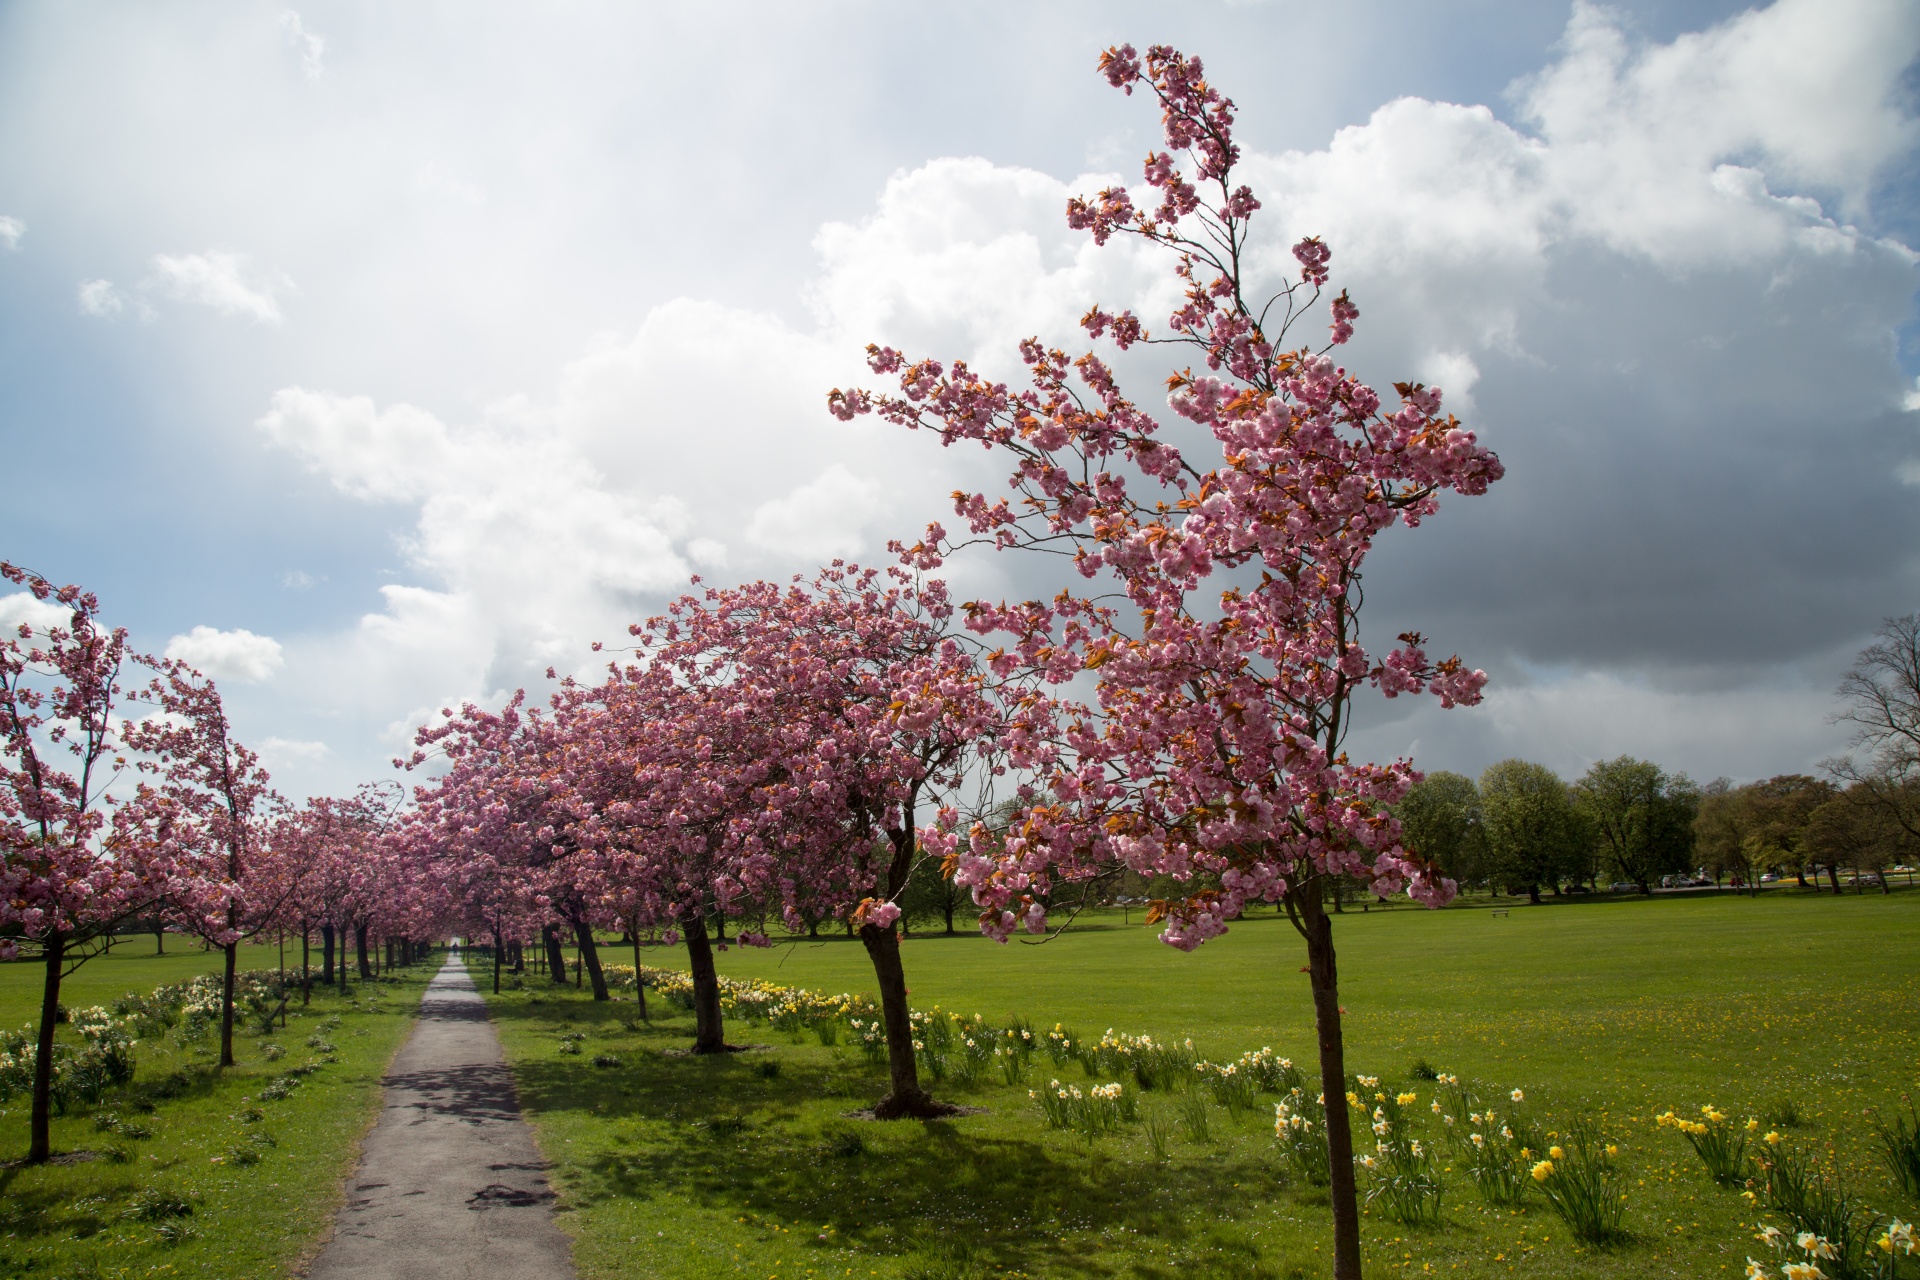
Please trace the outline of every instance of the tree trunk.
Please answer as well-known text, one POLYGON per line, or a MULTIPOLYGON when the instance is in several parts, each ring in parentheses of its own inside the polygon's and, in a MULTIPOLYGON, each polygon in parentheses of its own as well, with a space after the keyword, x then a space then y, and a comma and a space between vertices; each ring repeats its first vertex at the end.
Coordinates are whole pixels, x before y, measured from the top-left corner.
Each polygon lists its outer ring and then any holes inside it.
POLYGON ((494 940, 493 973, 493 994, 500 994, 504 947, 505 945, 497 921, 493 931, 494 940))
POLYGON ((31 1109, 29 1164, 45 1163, 51 1157, 50 1128, 54 1041, 65 947, 66 935, 54 932, 47 940, 44 951, 45 966, 42 1007, 37 1041, 31 1109))
POLYGON ((233 1047, 234 993, 237 956, 237 942, 229 942, 223 947, 224 952, 221 1039, 219 1066, 223 1068, 234 1066, 233 1047))
POLYGON ((310 997, 312 982, 310 962, 310 930, 303 920, 301 937, 302 947, 302 970, 303 1006, 310 1005, 310 997))
POLYGON ((1346 1098, 1347 1089, 1335 951, 1329 919, 1322 904, 1320 880, 1300 895, 1299 912, 1307 941, 1311 990, 1315 1007, 1321 1079, 1329 1154, 1330 1197, 1334 1224, 1334 1280, 1358 1280, 1361 1275, 1360 1229, 1356 1195, 1350 1113, 1346 1098))
POLYGON ((1836 863, 1828 863, 1827 868, 1831 887, 1836 896, 1842 896, 1842 890, 1838 880, 1836 863))
POLYGON ((550 981, 556 985, 567 985, 566 964, 557 929, 554 925, 545 925, 542 931, 546 964, 550 981))
POLYGON ((703 917, 696 913, 683 918, 682 925, 688 950, 696 1022, 695 1043, 692 1050, 696 1055, 725 1052, 728 1048, 724 1041, 717 975, 703 917))
POLYGON ((607 1002, 610 997, 591 927, 585 920, 575 920, 576 938, 582 960, 591 984, 594 1001, 607 1002))
POLYGON ((1541 905, 1541 899, 1538 882, 1530 883, 1527 887, 1530 904, 1535 905, 1541 905))
POLYGON ((636 995, 640 1018, 644 1021, 648 1020, 641 957, 639 931, 637 923, 631 933, 634 964, 636 995))
POLYGON ((955 933, 954 921, 955 911, 955 905, 952 897, 950 894, 944 904, 945 933, 950 936, 955 933))
POLYGON ((892 929, 866 924, 858 931, 874 966, 887 1038, 890 1082, 889 1093, 873 1105, 875 1119, 924 1118, 952 1114, 957 1108, 934 1100, 919 1085, 907 991, 899 951, 899 939, 892 929))
POLYGON ((368 925, 364 923, 355 924, 354 933, 357 968, 359 975, 363 981, 371 981, 375 976, 371 964, 368 951, 368 925))
POLYGON ((335 932, 332 923, 322 924, 322 951, 323 955, 322 974, 322 985, 330 986, 334 984, 335 948, 335 932))
POLYGON ((165 929, 163 923, 156 923, 153 930, 156 938, 156 956, 164 955, 164 939, 165 929))

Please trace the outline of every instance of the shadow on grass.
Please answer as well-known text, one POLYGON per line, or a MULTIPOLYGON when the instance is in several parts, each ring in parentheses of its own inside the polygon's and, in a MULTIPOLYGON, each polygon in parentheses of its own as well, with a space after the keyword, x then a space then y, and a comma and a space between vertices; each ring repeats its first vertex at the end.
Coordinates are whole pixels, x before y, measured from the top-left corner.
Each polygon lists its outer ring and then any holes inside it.
MULTIPOLYGON (((968 1276, 998 1268, 1100 1277, 1122 1275, 1162 1280, 1195 1272, 1241 1280, 1298 1273, 1267 1258, 1225 1210, 1249 1203, 1249 1187, 1271 1188, 1258 1201, 1280 1195, 1275 1165, 1215 1147, 1159 1167, 1120 1157, 1115 1137, 1088 1146, 1033 1136, 1011 1136, 952 1121, 874 1123, 845 1115, 885 1091, 881 1075, 854 1062, 801 1062, 759 1054, 667 1058, 661 1051, 683 1046, 692 1030, 680 1012, 636 1026, 632 1006, 513 1002, 495 1005, 495 1017, 540 1033, 599 1032, 629 1040, 618 1067, 594 1067, 583 1054, 525 1061, 515 1067, 522 1101, 532 1112, 584 1113, 619 1125, 620 1145, 576 1160, 571 1197, 583 1208, 615 1199, 646 1201, 667 1192, 743 1220, 771 1219, 820 1247, 935 1261, 929 1276, 968 1276)), ((968 1090, 935 1090, 962 1101, 968 1090)), ((753 1039, 780 1038, 763 1027, 753 1039)))

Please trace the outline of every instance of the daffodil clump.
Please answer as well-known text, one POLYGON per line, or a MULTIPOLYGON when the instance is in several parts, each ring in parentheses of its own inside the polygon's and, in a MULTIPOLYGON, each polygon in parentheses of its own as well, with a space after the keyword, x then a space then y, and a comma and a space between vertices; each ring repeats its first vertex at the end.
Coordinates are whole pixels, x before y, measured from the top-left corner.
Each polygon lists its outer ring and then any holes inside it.
POLYGON ((1655 1118, 1660 1127, 1675 1129, 1683 1135, 1696 1152, 1715 1182, 1726 1187, 1741 1184, 1750 1176, 1751 1168, 1748 1147, 1750 1137, 1760 1129, 1760 1121, 1750 1118, 1742 1125, 1736 1125, 1727 1114, 1708 1104, 1699 1109, 1699 1119, 1692 1119, 1669 1111, 1655 1118))
POLYGON ((1374 1141, 1374 1151, 1356 1156, 1356 1163, 1366 1175, 1366 1202, 1369 1207, 1378 1205, 1395 1220, 1409 1224, 1439 1221, 1444 1190, 1432 1146, 1413 1133, 1411 1110, 1419 1100, 1413 1091, 1397 1092, 1380 1089, 1375 1077, 1356 1077, 1357 1084, 1372 1091, 1370 1099, 1357 1091, 1348 1092, 1349 1104, 1366 1115, 1374 1141))
POLYGON ((1118 1081, 1092 1086, 1083 1091, 1080 1087, 1053 1079, 1044 1088, 1029 1089, 1029 1097, 1036 1102, 1049 1127, 1076 1130, 1091 1140, 1140 1118, 1139 1098, 1118 1081))
POLYGON ((1777 1254, 1772 1265, 1749 1256, 1746 1260, 1746 1280, 1796 1280, 1895 1280, 1904 1261, 1920 1253, 1920 1246, 1912 1225, 1897 1218, 1888 1219, 1866 1250, 1857 1252, 1812 1230, 1800 1230, 1790 1234, 1771 1224, 1760 1224, 1754 1237, 1777 1254))
POLYGON ((1450 1142, 1484 1201, 1503 1208, 1521 1205, 1538 1178, 1529 1178, 1547 1144, 1543 1132, 1526 1111, 1524 1091, 1511 1089, 1498 1109, 1481 1099, 1475 1091, 1449 1076, 1441 1078, 1442 1097, 1434 1099, 1450 1142))
POLYGON ((1590 1243, 1605 1243, 1623 1235, 1622 1224, 1627 1198, 1616 1162, 1618 1147, 1604 1140, 1595 1122, 1584 1116, 1573 1121, 1564 1134, 1548 1134, 1549 1144, 1542 1158, 1529 1168, 1529 1175, 1577 1239, 1590 1243))
POLYGON ((1313 1186, 1326 1186, 1330 1179, 1329 1149, 1326 1131, 1324 1094, 1317 1094, 1311 1104, 1307 1101, 1304 1087, 1296 1084, 1275 1107, 1275 1135, 1284 1155, 1295 1171, 1313 1186))
MULTIPOLYGON (((1794 1246, 1807 1256, 1789 1262, 1821 1269, 1797 1273, 1808 1280, 1817 1274, 1832 1280, 1894 1280, 1903 1261, 1915 1253, 1912 1225, 1876 1213, 1848 1187, 1839 1170, 1815 1156, 1781 1141, 1759 1157, 1766 1206, 1789 1222, 1794 1246), (1802 1241, 1816 1242, 1819 1247, 1809 1250, 1802 1241)), ((1776 1227, 1762 1225, 1756 1238, 1784 1252, 1787 1234, 1776 1227)))

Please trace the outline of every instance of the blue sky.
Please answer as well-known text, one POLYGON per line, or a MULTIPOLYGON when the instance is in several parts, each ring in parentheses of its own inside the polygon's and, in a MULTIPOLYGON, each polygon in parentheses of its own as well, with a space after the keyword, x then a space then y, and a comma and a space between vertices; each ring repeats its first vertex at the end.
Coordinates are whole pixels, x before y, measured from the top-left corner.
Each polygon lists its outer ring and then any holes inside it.
MULTIPOLYGON (((92 588, 145 647, 189 653, 220 677, 244 729, 291 793, 342 788, 380 772, 417 722, 451 700, 496 698, 654 609, 686 578, 786 575, 838 553, 877 559, 884 541, 941 514, 948 489, 994 478, 920 440, 826 418, 824 389, 857 380, 870 339, 1013 371, 1013 342, 1034 331, 1062 339, 1090 300, 1158 306, 1163 272, 1126 247, 1095 252, 1061 222, 1065 195, 1135 169, 1155 136, 1152 112, 1092 74, 1097 51, 1116 40, 1180 45, 1236 100, 1270 247, 1320 231, 1364 313, 1352 360, 1370 378, 1436 380, 1511 468, 1495 493, 1383 544, 1368 582, 1375 635, 1416 626, 1494 675, 1488 705, 1471 713, 1375 707, 1354 746, 1466 771, 1517 753, 1569 772, 1625 751, 1711 778, 1811 769, 1845 743, 1825 718, 1836 676, 1882 616, 1920 608, 1920 350, 1914 345, 1918 11, 1893 0, 1787 0, 1752 12, 1734 4, 724 5, 688 7, 320 4, 0 7, 0 432, 9 462, 0 554, 92 588)), ((966 590, 1025 590, 1017 565, 963 565, 966 590)))

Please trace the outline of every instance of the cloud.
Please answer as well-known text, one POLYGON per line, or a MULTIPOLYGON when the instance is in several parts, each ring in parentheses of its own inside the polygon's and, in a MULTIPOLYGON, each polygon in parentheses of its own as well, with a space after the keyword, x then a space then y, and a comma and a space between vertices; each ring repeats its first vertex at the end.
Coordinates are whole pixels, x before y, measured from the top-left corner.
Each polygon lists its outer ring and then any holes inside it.
POLYGON ((305 78, 310 82, 318 82, 324 74, 323 58, 327 48, 326 41, 318 35, 306 30, 301 17, 296 11, 289 9, 282 12, 280 22, 289 40, 299 52, 305 78))
POLYGON ((260 751, 263 758, 269 765, 298 765, 318 763, 327 759, 332 753, 326 742, 298 740, 270 736, 260 742, 260 751))
POLYGON ((51 627, 67 627, 71 620, 71 611, 54 603, 37 599, 29 592, 21 591, 0 596, 0 632, 12 639, 17 633, 17 628, 23 624, 37 631, 44 631, 51 627))
POLYGON ((144 298, 128 294, 106 279, 82 280, 76 291, 76 302, 82 314, 112 320, 129 313, 144 324, 150 322, 156 317, 152 307, 144 298))
POLYGON ((0 247, 10 252, 18 251, 26 230, 26 224, 19 218, 0 214, 0 247))
MULTIPOLYGON (((777 141, 793 123, 856 117, 833 93, 882 91, 856 74, 811 88, 768 77, 757 45, 712 75, 762 77, 764 94, 681 95, 713 108, 673 117, 671 79, 636 88, 596 17, 505 39, 481 23, 328 31, 354 58, 354 95, 331 94, 330 50, 293 15, 166 66, 208 78, 205 94, 161 94, 136 72, 170 22, 154 20, 88 91, 121 94, 131 129, 115 165, 71 167, 70 109, 32 112, 46 171, 74 184, 72 209, 153 209, 62 280, 221 235, 255 253, 182 255, 140 289, 100 282, 102 316, 176 296, 259 324, 182 326, 182 375, 216 393, 206 421, 249 422, 281 462, 271 490, 310 544, 265 565, 324 564, 338 588, 272 604, 353 610, 311 630, 238 614, 285 640, 285 667, 259 705, 315 719, 280 733, 332 742, 342 773, 445 702, 535 684, 680 590, 687 574, 785 577, 835 553, 867 558, 946 510, 949 489, 1001 486, 1005 465, 874 421, 834 422, 821 411, 826 388, 875 382, 860 358, 869 340, 970 363, 1018 385, 1017 340, 1032 333, 1071 347, 1087 304, 1133 305, 1158 329, 1171 305, 1166 262, 1127 240, 1096 248, 1061 219, 1065 197, 1116 180, 1072 166, 1136 170, 1155 112, 1087 81, 1037 135, 1024 98, 941 134, 908 117, 848 137, 825 162, 777 141), (653 184, 715 153, 709 131, 768 124, 706 169, 697 206, 653 184), (291 293, 267 262, 306 285, 293 331, 291 293), (329 95, 322 113, 289 51, 329 95)), ((1253 261, 1274 282, 1297 234, 1324 233, 1364 315, 1347 361, 1372 381, 1433 381, 1511 467, 1489 498, 1452 503, 1417 533, 1386 535, 1368 569, 1368 636, 1416 626, 1491 671, 1511 714, 1452 714, 1420 728, 1424 764, 1581 740, 1583 707, 1746 697, 1787 717, 1809 711, 1798 666, 1915 596, 1913 381, 1890 357, 1915 295, 1916 265, 1872 207, 1915 147, 1898 77, 1915 48, 1911 5, 1789 0, 1676 40, 1647 41, 1605 10, 1579 7, 1553 53, 1523 64, 1433 50, 1392 71, 1292 81, 1287 92, 1338 105, 1274 114, 1275 86, 1232 76, 1231 15, 1206 19, 1210 73, 1241 98, 1247 173, 1263 197, 1253 261), (1558 698, 1539 693, 1583 670, 1619 682, 1641 702, 1584 684, 1558 698), (1388 80, 1475 98, 1360 97, 1388 80), (1537 66, 1502 99, 1484 77, 1537 66)), ((983 556, 953 565, 979 593, 1045 594, 1031 559, 983 556)), ((1160 416, 1160 347, 1122 361, 1129 386, 1160 416)), ((1760 718, 1732 731, 1799 758, 1798 731, 1760 718)), ((78 27, 48 84, 93 56, 78 27)))
POLYGON ((186 634, 173 636, 164 650, 164 658, 184 661, 214 679, 228 679, 244 683, 256 683, 269 679, 284 666, 282 646, 275 639, 243 629, 225 631, 199 624, 186 634))
POLYGON ((856 476, 837 462, 812 481, 784 496, 759 505, 745 531, 747 541, 762 549, 818 562, 858 555, 865 543, 861 533, 883 510, 880 486, 874 481, 856 476))
POLYGON ((245 256, 213 249, 204 254, 156 255, 152 260, 154 275, 152 284, 167 291, 174 299, 208 306, 224 315, 240 315, 266 325, 279 325, 285 320, 274 294, 275 288, 290 288, 292 283, 283 276, 274 281, 261 281, 249 270, 245 256))

